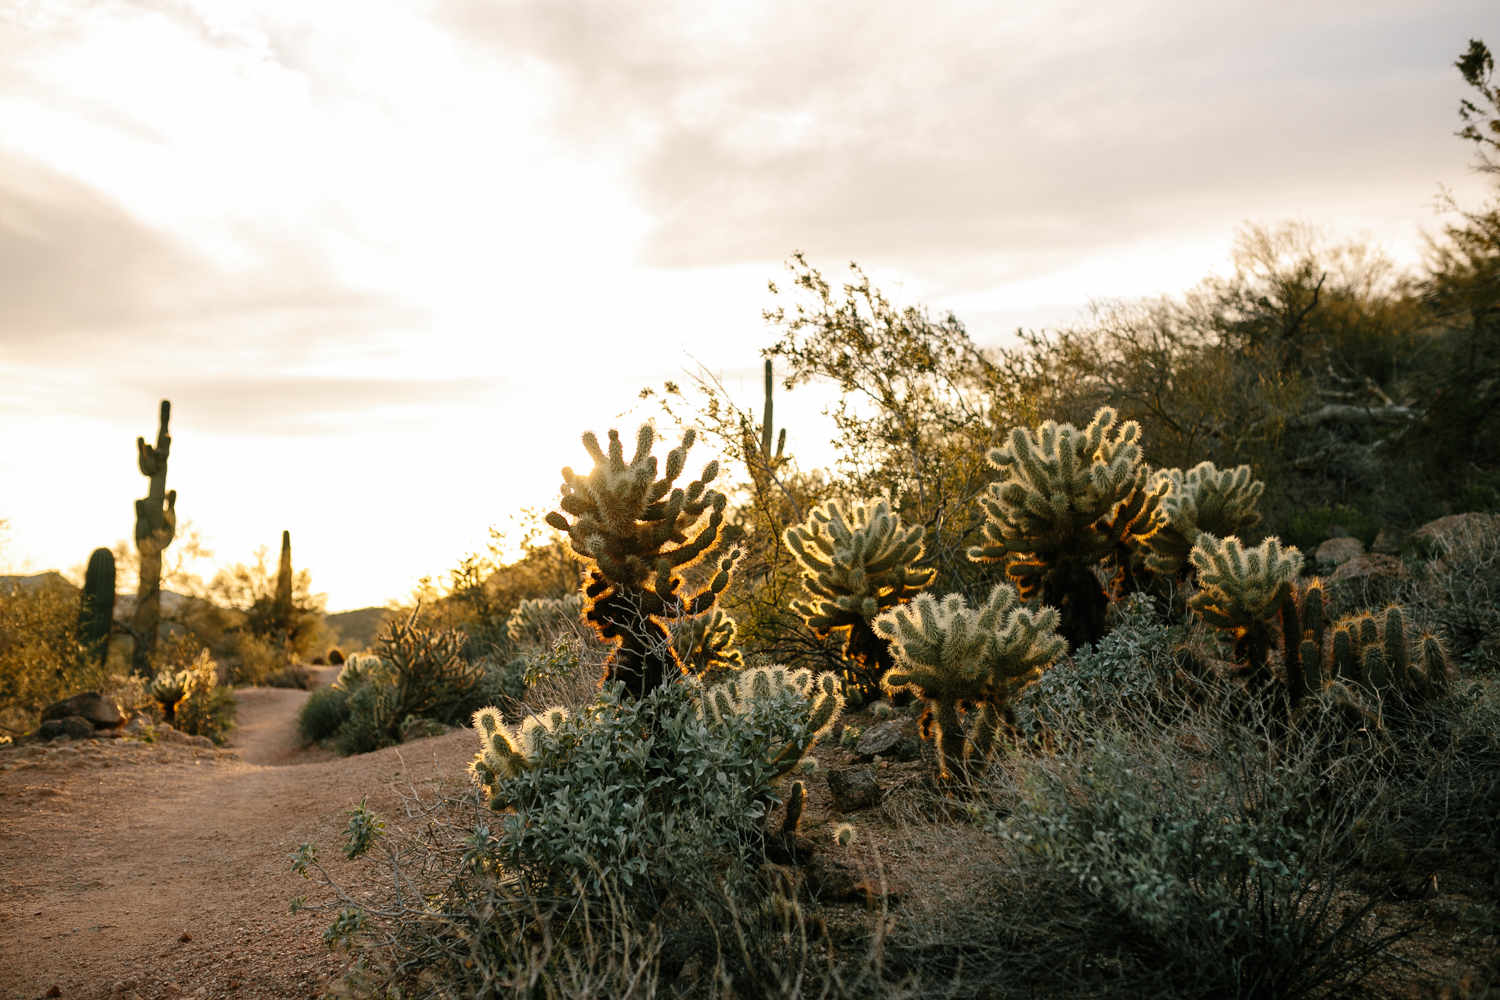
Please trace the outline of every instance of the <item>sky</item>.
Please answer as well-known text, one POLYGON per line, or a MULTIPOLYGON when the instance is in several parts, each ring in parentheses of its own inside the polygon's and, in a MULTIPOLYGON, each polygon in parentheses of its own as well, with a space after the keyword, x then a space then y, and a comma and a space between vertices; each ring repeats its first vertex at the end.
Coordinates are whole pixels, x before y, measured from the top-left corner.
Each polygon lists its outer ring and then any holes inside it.
MULTIPOLYGON (((1091 300, 1178 293, 1227 264, 1234 232, 1248 222, 1308 221, 1380 246, 1403 266, 1417 265, 1443 189, 1472 205, 1484 196, 1466 144, 1453 137, 1464 84, 1452 64, 1473 36, 1500 43, 1500 9, 1491 2, 1018 2, 599 0, 43 0, 0 3, 0 505, 0 571, 70 570, 130 533, 147 481, 135 467, 135 437, 155 438, 158 400, 173 401, 169 487, 213 556, 196 569, 246 560, 290 529, 295 557, 334 611, 387 603, 479 547, 521 507, 555 501, 561 465, 587 466, 580 432, 632 427, 654 413, 637 392, 702 363, 752 408, 759 405, 759 352, 777 337, 760 316, 793 250, 833 277, 857 260, 898 300, 956 312, 981 344, 1075 320, 1091 300)), ((777 401, 793 453, 810 466, 830 455, 821 395, 806 387, 777 401)))

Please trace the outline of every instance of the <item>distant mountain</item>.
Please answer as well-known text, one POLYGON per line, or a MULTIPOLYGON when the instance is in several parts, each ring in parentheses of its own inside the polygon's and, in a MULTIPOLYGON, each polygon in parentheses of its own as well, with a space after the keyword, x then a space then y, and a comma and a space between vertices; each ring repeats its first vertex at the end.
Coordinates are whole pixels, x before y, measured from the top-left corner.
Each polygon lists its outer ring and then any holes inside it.
POLYGON ((30 576, 0 576, 0 589, 8 590, 17 587, 32 592, 43 589, 58 589, 70 594, 77 594, 80 590, 55 571, 48 571, 30 576))
POLYGON ((363 651, 374 646, 376 636, 391 613, 387 608, 370 607, 361 609, 325 615, 325 623, 338 637, 335 643, 346 653, 363 651))

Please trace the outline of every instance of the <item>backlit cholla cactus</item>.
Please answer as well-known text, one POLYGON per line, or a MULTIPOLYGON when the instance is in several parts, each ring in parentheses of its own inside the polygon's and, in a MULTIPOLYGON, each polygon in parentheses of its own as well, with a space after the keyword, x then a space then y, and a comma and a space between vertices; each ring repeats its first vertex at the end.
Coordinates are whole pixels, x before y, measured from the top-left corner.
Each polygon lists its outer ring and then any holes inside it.
POLYGON ((724 560, 707 588, 690 597, 677 593, 682 581, 677 571, 697 561, 718 541, 726 499, 706 485, 718 475, 718 462, 707 463, 700 477, 683 489, 673 485, 681 474, 696 433, 687 430, 680 446, 668 453, 664 474, 658 479, 658 461, 651 453, 656 434, 650 424, 640 427, 634 456, 626 462, 618 432, 610 430, 607 454, 591 431, 581 440, 596 464, 588 476, 563 468, 562 512, 549 512, 546 523, 568 534, 572 551, 588 563, 585 616, 604 641, 617 643, 606 666, 605 682, 623 681, 628 694, 637 697, 682 673, 663 620, 698 616, 708 611, 727 584, 736 552, 724 560), (707 524, 698 524, 707 513, 707 524))
POLYGON ((471 779, 486 797, 491 810, 500 811, 512 804, 504 790, 504 781, 519 775, 530 768, 534 753, 534 735, 539 728, 555 733, 569 717, 567 709, 559 706, 550 708, 539 714, 528 716, 518 728, 507 727, 499 710, 493 707, 486 707, 474 713, 473 724, 480 742, 480 751, 471 761, 468 769, 471 779))
POLYGON ((803 586, 814 599, 809 602, 794 602, 793 607, 820 638, 841 630, 846 631, 845 653, 858 667, 849 680, 859 692, 875 692, 881 676, 893 663, 887 642, 876 634, 871 623, 881 613, 908 600, 931 582, 935 571, 914 566, 923 555, 923 527, 905 527, 884 498, 846 509, 836 499, 813 511, 805 523, 788 528, 783 539, 803 570, 803 586))
POLYGON ((671 622, 669 627, 675 652, 684 669, 696 676, 701 676, 710 670, 724 669, 739 670, 744 666, 742 654, 733 646, 738 629, 735 620, 721 609, 715 608, 705 615, 671 622))
POLYGON ((950 594, 940 600, 921 594, 910 605, 884 613, 875 622, 876 631, 889 640, 898 665, 886 674, 882 686, 891 694, 908 691, 924 702, 922 737, 935 737, 944 777, 962 772, 968 760, 989 755, 1012 699, 1067 650, 1067 642, 1055 632, 1061 619, 1057 609, 1045 608, 1035 611, 1021 607, 1016 589, 1003 583, 994 587, 984 605, 971 609, 961 594, 950 594), (966 737, 958 712, 964 706, 979 708, 966 737))
POLYGON ((569 594, 559 598, 528 599, 520 602, 507 621, 507 634, 513 642, 532 645, 545 645, 568 622, 577 619, 582 614, 584 601, 581 594, 569 594))
POLYGON ((1169 485, 1164 482, 1148 488, 1148 469, 1141 463, 1140 426, 1132 420, 1118 425, 1116 411, 1106 407, 1083 429, 1048 421, 1035 431, 1015 427, 1006 446, 989 451, 987 461, 1005 475, 979 499, 988 519, 983 529, 986 543, 969 549, 969 558, 977 562, 1003 562, 1025 601, 1035 598, 1061 612, 1061 633, 1074 648, 1103 638, 1109 597, 1094 569, 1113 556, 1121 573, 1129 573, 1131 551, 1158 529, 1160 502, 1169 485))
POLYGON ((760 710, 777 708, 777 702, 795 705, 796 721, 788 730, 779 734, 786 742, 772 744, 766 750, 766 762, 770 767, 769 780, 779 779, 793 769, 817 741, 833 727, 844 705, 838 679, 831 671, 814 675, 807 669, 790 670, 780 666, 752 668, 704 690, 700 702, 700 711, 704 718, 720 725, 732 724, 734 720, 752 716, 760 710))
POLYGON ((1189 607, 1211 626, 1234 635, 1236 659, 1245 670, 1252 689, 1260 690, 1272 680, 1268 659, 1277 632, 1273 625, 1284 603, 1291 599, 1303 562, 1302 554, 1294 547, 1282 548, 1279 538, 1268 538, 1255 548, 1246 550, 1235 537, 1220 539, 1203 532, 1189 555, 1201 589, 1189 601, 1189 607))
POLYGON ((1230 537, 1260 521, 1256 505, 1265 484, 1254 479, 1249 465, 1240 465, 1234 469, 1218 470, 1212 462, 1204 461, 1186 472, 1179 469, 1158 470, 1151 478, 1152 491, 1165 483, 1170 487, 1160 503, 1163 524, 1145 541, 1150 550, 1145 563, 1150 570, 1164 577, 1176 578, 1190 565, 1189 556, 1200 534, 1206 533, 1219 538, 1230 537))

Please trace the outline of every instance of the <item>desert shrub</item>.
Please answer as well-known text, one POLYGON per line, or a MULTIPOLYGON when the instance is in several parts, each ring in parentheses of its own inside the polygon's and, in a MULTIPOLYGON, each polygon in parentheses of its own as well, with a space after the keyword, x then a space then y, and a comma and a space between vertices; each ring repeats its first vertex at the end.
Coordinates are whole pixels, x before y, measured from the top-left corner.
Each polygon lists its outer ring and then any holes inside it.
POLYGON ((17 736, 34 728, 39 712, 51 703, 84 690, 97 689, 108 682, 108 674, 103 664, 83 658, 76 637, 79 600, 59 587, 43 586, 32 588, 18 585, 0 587, 0 726, 17 736))
POLYGON ((1349 505, 1339 504, 1300 510, 1287 515, 1282 524, 1281 535, 1291 544, 1306 552, 1314 552, 1319 544, 1330 537, 1329 531, 1336 525, 1343 528, 1350 537, 1357 538, 1369 549, 1380 530, 1380 519, 1349 505))
POLYGON ((1038 681, 1023 692, 1016 706, 1016 722, 1022 733, 1030 738, 1078 719, 1115 716, 1156 722, 1159 714, 1179 708, 1184 686, 1192 682, 1178 668, 1179 650, 1187 638, 1186 626, 1169 624, 1146 594, 1134 594, 1118 605, 1116 625, 1097 643, 1082 648, 1043 673, 1038 681))
POLYGON ((168 667, 158 674, 151 691, 162 705, 174 727, 188 734, 208 737, 216 743, 223 743, 235 723, 237 700, 231 687, 219 683, 219 666, 206 648, 182 669, 175 671, 168 667))
POLYGON ((1428 546, 1430 559, 1420 568, 1418 585, 1404 588, 1412 593, 1411 603, 1444 634, 1453 656, 1470 668, 1493 669, 1500 664, 1500 528, 1480 523, 1463 524, 1428 546))
POLYGON ((469 638, 457 629, 422 629, 414 613, 405 621, 391 621, 379 637, 380 656, 350 656, 335 685, 349 692, 345 704, 349 715, 333 736, 336 747, 345 754, 368 752, 399 743, 401 727, 408 718, 424 718, 447 724, 460 724, 490 695, 485 668, 464 658, 462 652, 469 638))
POLYGON ((300 710, 298 718, 299 732, 309 743, 331 738, 350 717, 348 702, 349 693, 346 689, 329 687, 314 690, 300 710))
POLYGON ((809 744, 814 735, 806 730, 807 698, 794 690, 777 688, 767 696, 753 698, 742 711, 703 712, 695 685, 670 683, 633 700, 612 684, 590 709, 569 715, 556 724, 523 727, 528 763, 517 775, 501 778, 495 787, 495 807, 513 809, 499 817, 490 850, 503 872, 519 877, 532 893, 558 892, 577 881, 601 893, 606 884, 619 883, 628 893, 660 899, 671 887, 692 880, 684 864, 711 858, 724 865, 729 876, 743 876, 758 849, 760 825, 778 795, 773 783, 783 767, 778 752, 789 743, 809 744))

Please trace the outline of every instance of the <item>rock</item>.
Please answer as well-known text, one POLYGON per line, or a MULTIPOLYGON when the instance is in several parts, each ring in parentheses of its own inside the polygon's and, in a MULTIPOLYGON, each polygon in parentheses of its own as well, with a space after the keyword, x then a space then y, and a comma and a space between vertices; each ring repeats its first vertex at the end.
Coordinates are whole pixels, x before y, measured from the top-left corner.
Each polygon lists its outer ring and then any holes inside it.
POLYGON ((137 710, 132 710, 128 720, 118 731, 124 734, 133 736, 139 734, 148 727, 154 726, 153 720, 147 715, 137 710))
POLYGON ((1360 555, 1364 554, 1364 545, 1359 539, 1349 537, 1329 538, 1318 547, 1315 558, 1319 564, 1326 564, 1341 565, 1360 555))
POLYGON ((1500 532, 1500 517, 1481 513, 1468 513, 1447 516, 1425 524, 1414 531, 1408 540, 1420 556, 1439 557, 1453 549, 1476 549, 1500 532))
POLYGON ((902 718, 879 723, 866 729, 857 742, 853 752, 858 756, 867 760, 877 755, 894 756, 902 760, 912 759, 916 754, 916 728, 913 720, 902 718))
POLYGON ((45 992, 44 996, 51 998, 61 997, 61 990, 60 985, 54 984, 45 992))
POLYGON ((869 770, 862 767, 851 767, 831 770, 828 773, 828 781, 835 807, 842 812, 850 812, 869 807, 879 803, 881 788, 869 770))
POLYGON ((52 740, 60 737, 72 740, 90 739, 94 733, 94 728, 87 719, 79 716, 68 716, 60 719, 51 719, 42 723, 36 733, 41 740, 52 740))
POLYGON ((1402 538, 1395 530, 1388 526, 1382 526, 1379 531, 1371 547, 1371 552, 1390 555, 1395 555, 1399 553, 1402 538))
POLYGON ((52 704, 43 711, 40 718, 42 722, 74 716, 82 717, 97 729, 116 728, 127 720, 116 703, 97 692, 87 691, 52 704))
POLYGON ((158 740, 179 745, 192 746, 207 749, 213 749, 215 745, 208 737, 189 735, 164 723, 156 727, 156 733, 158 740))
POLYGON ((804 869, 810 891, 817 899, 833 901, 846 899, 853 894, 857 879, 855 870, 843 861, 823 854, 813 856, 804 869))
POLYGON ((448 726, 433 720, 421 718, 415 718, 409 720, 402 729, 401 742, 405 743, 424 738, 428 738, 442 735, 448 731, 448 726))
POLYGON ((1410 577, 1410 573, 1403 561, 1394 556, 1377 553, 1367 553, 1351 559, 1338 566, 1329 578, 1335 581, 1362 578, 1390 578, 1405 579, 1410 577))

